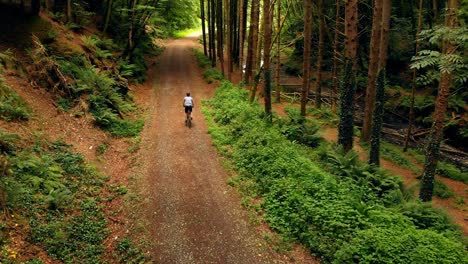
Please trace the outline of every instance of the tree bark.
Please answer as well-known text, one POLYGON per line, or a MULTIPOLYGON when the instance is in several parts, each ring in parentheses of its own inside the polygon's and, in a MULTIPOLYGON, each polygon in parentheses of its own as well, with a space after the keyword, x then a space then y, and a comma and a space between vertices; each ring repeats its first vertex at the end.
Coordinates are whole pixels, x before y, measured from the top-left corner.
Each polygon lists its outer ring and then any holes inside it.
POLYGON ((276 90, 276 101, 278 104, 281 100, 280 82, 281 64, 281 0, 277 0, 277 42, 277 59, 276 64, 277 62, 276 69, 276 82, 275 80, 276 90))
POLYGON ((376 96, 376 102, 373 115, 372 130, 371 138, 370 143, 369 164, 373 164, 379 166, 380 164, 380 142, 384 111, 385 83, 385 70, 381 69, 378 74, 376 96))
POLYGON ((374 0, 373 15, 372 29, 370 47, 370 51, 368 73, 368 79, 366 92, 365 105, 364 115, 361 139, 361 142, 369 142, 371 133, 372 125, 372 118, 376 97, 376 83, 377 75, 379 67, 379 60, 380 46, 382 27, 381 29, 382 17, 382 10, 383 0, 374 0))
POLYGON ((250 83, 255 66, 257 62, 255 60, 257 50, 258 40, 259 6, 259 0, 252 0, 250 26, 249 41, 246 70, 245 79, 247 83, 250 83))
MULTIPOLYGON (((426 151, 426 157, 423 175, 421 180, 420 199, 424 202, 432 200, 434 186, 435 172, 439 157, 440 144, 442 140, 445 121, 445 114, 447 110, 449 92, 452 85, 453 79, 452 73, 448 72, 441 72, 441 78, 439 82, 438 94, 435 103, 435 110, 433 114, 433 122, 430 136, 426 151)), ((458 26, 457 13, 459 4, 458 0, 448 0, 447 7, 447 11, 445 19, 445 25, 449 28, 454 28, 458 26)), ((443 53, 447 55, 455 53, 457 47, 452 43, 446 40, 443 46, 443 53)))
POLYGON ((317 108, 321 108, 321 103, 322 97, 321 99, 322 87, 322 68, 323 60, 324 38, 324 27, 323 22, 324 24, 323 9, 323 0, 318 0, 318 6, 319 28, 319 41, 317 61, 317 70, 316 68, 317 73, 316 88, 315 107, 317 108))
POLYGON ((343 75, 343 79, 341 83, 340 106, 340 120, 339 127, 338 144, 343 147, 344 151, 352 150, 354 133, 353 128, 354 122, 354 96, 356 88, 356 63, 358 40, 357 23, 358 25, 358 0, 346 0, 345 5, 345 72, 343 75))
POLYGON ((271 55, 272 39, 272 11, 271 7, 270 0, 264 0, 263 12, 264 14, 263 21, 264 27, 263 25, 264 31, 264 55, 263 59, 264 63, 264 70, 265 84, 264 88, 265 104, 265 111, 269 122, 272 122, 272 117, 271 94, 271 58, 270 53, 271 55))
POLYGON ((223 5, 222 0, 218 0, 217 3, 217 10, 216 14, 217 20, 217 44, 218 58, 220 62, 221 70, 222 74, 225 75, 224 60, 224 45, 223 40, 224 36, 223 29, 223 5))
POLYGON ((306 117, 306 107, 309 90, 310 84, 310 61, 311 43, 311 33, 312 27, 311 23, 312 17, 312 0, 304 0, 304 41, 303 64, 303 81, 301 97, 301 115, 306 117))
POLYGON ((206 56, 208 55, 207 48, 206 34, 205 21, 205 7, 204 0, 200 0, 200 7, 201 15, 202 31, 203 41, 204 55, 206 56))
POLYGON ((103 30, 104 35, 107 31, 110 21, 111 14, 112 12, 113 0, 109 0, 107 5, 106 12, 106 16, 104 25, 103 30))
POLYGON ((226 51, 227 59, 227 78, 230 82, 231 81, 232 67, 232 26, 231 7, 230 0, 225 0, 226 23, 226 47, 227 53, 226 51))
MULTIPOLYGON (((414 124, 415 115, 414 112, 414 107, 415 99, 417 70, 413 68, 412 77, 412 84, 411 99, 409 115, 409 122, 403 150, 405 153, 407 150, 412 131, 412 128, 414 124)), ((422 27, 422 18, 423 4, 423 0, 419 0, 418 22, 416 34, 415 39, 416 39, 415 52, 416 56, 418 54, 420 47, 420 40, 419 35, 421 31, 422 27)))
POLYGON ((340 12, 341 6, 341 1, 343 0, 336 0, 336 4, 335 27, 334 35, 333 54, 333 60, 332 79, 333 84, 332 82, 331 96, 332 94, 331 103, 331 108, 333 113, 336 113, 336 100, 335 98, 338 92, 339 83, 338 76, 338 68, 339 58, 341 54, 339 51, 340 43, 340 26, 341 10, 340 12))
POLYGON ((240 7, 239 6, 240 13, 239 18, 240 16, 239 33, 239 56, 240 74, 240 78, 241 82, 243 80, 244 70, 244 61, 243 63, 244 57, 244 50, 245 34, 246 16, 245 11, 245 7, 246 3, 248 6, 248 1, 246 0, 241 0, 239 1, 240 7))

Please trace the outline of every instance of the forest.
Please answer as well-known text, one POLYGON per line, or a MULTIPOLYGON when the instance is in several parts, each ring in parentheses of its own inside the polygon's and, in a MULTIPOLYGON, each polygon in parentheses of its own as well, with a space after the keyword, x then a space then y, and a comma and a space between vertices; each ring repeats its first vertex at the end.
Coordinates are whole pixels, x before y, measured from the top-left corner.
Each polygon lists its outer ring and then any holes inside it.
POLYGON ((0 253, 0 263, 452 263, 467 263, 468 103, 468 0, 331 0, 96 0, 0 0, 0 253), (196 98, 193 129, 177 125, 172 102, 181 99, 189 89, 196 98), (236 241, 237 221, 246 221, 246 236, 236 241), (187 150, 187 141, 196 142, 193 150, 187 150), (223 200, 234 190, 235 198, 223 200), (250 233, 258 240, 250 245, 250 233), (239 204, 242 218, 235 213, 239 204), (224 191, 217 197, 216 187, 224 191))

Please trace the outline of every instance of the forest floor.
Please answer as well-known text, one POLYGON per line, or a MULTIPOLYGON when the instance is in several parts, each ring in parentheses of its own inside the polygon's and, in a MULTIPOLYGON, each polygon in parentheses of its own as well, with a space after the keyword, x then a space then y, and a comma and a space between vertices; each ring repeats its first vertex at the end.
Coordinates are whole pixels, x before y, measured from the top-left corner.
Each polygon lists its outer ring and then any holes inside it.
POLYGON ((212 143, 200 108, 201 101, 209 98, 214 93, 214 86, 206 84, 202 77, 202 73, 195 60, 191 49, 197 45, 196 36, 167 42, 165 51, 158 59, 152 75, 156 75, 152 85, 147 85, 137 91, 135 95, 136 101, 147 109, 147 120, 142 136, 142 148, 137 159, 135 175, 139 175, 137 187, 140 191, 140 197, 147 197, 141 207, 141 217, 149 233, 155 262, 160 263, 316 263, 305 251, 298 249, 287 256, 281 255, 273 251, 263 238, 264 232, 262 225, 254 225, 249 219, 248 213, 241 205, 241 198, 235 190, 227 185, 227 179, 232 175, 221 165, 222 161, 212 143), (185 93, 190 91, 195 99, 192 129, 185 127, 182 103, 185 93))

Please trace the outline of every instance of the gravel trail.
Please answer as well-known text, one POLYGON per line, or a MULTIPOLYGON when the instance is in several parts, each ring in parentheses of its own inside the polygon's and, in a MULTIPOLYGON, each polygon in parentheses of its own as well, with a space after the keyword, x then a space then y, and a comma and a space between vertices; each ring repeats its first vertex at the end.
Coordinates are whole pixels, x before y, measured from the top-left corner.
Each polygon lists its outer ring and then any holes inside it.
POLYGON ((156 75, 152 92, 148 92, 146 100, 152 102, 149 106, 149 117, 142 136, 143 147, 141 155, 144 159, 141 163, 143 174, 143 181, 147 189, 148 208, 144 209, 149 219, 151 236, 153 240, 155 263, 282 263, 281 258, 264 247, 258 228, 249 223, 247 214, 240 204, 240 199, 236 192, 225 183, 229 175, 221 165, 218 154, 213 146, 203 117, 200 110, 201 100, 209 98, 213 92, 213 88, 206 85, 201 76, 201 72, 193 58, 191 48, 196 46, 195 38, 185 38, 168 42, 165 51, 158 60, 155 71, 156 75), (182 101, 184 96, 190 90, 195 101, 192 129, 185 127, 182 101))

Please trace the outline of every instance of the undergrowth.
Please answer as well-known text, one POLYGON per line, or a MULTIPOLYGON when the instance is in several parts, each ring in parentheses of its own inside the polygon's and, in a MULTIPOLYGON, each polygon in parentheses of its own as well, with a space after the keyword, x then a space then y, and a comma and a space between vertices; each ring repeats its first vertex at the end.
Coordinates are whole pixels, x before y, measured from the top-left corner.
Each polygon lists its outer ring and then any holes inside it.
POLYGON ((217 147, 232 163, 233 168, 239 172, 241 178, 234 183, 248 189, 251 197, 262 201, 260 205, 265 220, 288 241, 300 242, 320 257, 324 263, 378 263, 395 260, 399 263, 440 263, 440 259, 447 263, 458 263, 468 261, 460 230, 451 223, 444 213, 435 210, 431 211, 433 218, 427 219, 420 213, 425 204, 408 205, 413 204, 411 195, 402 188, 402 182, 400 178, 389 175, 383 170, 360 162, 355 153, 351 152, 346 154, 339 148, 323 143, 314 148, 306 148, 302 145, 290 140, 281 130, 284 121, 276 118, 273 124, 266 122, 264 113, 260 105, 247 103, 247 91, 233 87, 229 82, 223 82, 214 97, 203 109, 208 116, 209 130, 217 147), (421 219, 426 219, 424 225, 420 224, 421 219))
POLYGON ((0 118, 7 121, 17 121, 28 120, 31 115, 31 109, 18 94, 5 84, 4 80, 0 74, 0 118))
MULTIPOLYGON (((0 156, 2 172, 0 179, 0 191, 4 193, 5 201, 4 207, 11 220, 1 223, 7 234, 13 231, 19 223, 22 230, 28 230, 26 240, 31 246, 42 248, 52 258, 65 263, 100 263, 104 250, 103 240, 108 236, 107 222, 102 210, 100 194, 107 179, 94 168, 86 164, 83 157, 79 154, 70 151, 70 146, 62 142, 54 142, 38 141, 33 147, 3 147, 0 156)), ((4 254, 8 246, 9 237, 5 236, 0 242, 0 263, 12 263, 12 255, 4 254)), ((14 139, 21 140, 17 137, 1 132, 0 138, 1 145, 17 145, 14 139)), ((32 263, 41 263, 31 259, 32 263)))
POLYGON ((203 75, 204 78, 206 82, 210 84, 214 82, 215 81, 220 81, 224 80, 224 76, 221 71, 214 67, 211 67, 211 62, 209 58, 202 52, 197 49, 193 49, 194 55, 200 67, 204 70, 203 75))

